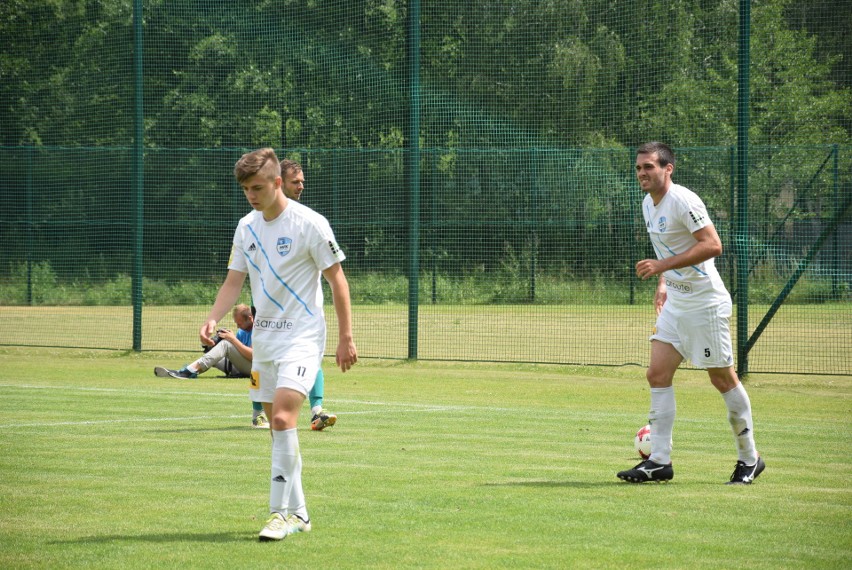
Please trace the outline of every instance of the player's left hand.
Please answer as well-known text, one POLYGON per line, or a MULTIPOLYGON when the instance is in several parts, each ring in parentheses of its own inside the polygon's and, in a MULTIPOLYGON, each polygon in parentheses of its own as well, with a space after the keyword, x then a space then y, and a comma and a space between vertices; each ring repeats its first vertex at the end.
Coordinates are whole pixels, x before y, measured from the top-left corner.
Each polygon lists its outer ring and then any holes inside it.
POLYGON ((345 341, 341 340, 337 347, 336 358, 336 363, 344 373, 351 368, 358 361, 357 348, 352 340, 345 341))

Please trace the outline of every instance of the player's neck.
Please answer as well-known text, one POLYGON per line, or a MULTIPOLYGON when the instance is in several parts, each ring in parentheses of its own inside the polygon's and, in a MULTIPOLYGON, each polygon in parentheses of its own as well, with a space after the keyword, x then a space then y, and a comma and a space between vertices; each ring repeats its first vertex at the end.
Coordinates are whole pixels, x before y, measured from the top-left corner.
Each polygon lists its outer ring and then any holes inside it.
POLYGON ((282 193, 279 198, 274 201, 270 206, 262 211, 263 219, 268 222, 274 220, 287 208, 288 200, 282 193))
POLYGON ((650 197, 651 196, 654 206, 657 206, 667 193, 672 183, 669 178, 660 190, 649 192, 650 197))

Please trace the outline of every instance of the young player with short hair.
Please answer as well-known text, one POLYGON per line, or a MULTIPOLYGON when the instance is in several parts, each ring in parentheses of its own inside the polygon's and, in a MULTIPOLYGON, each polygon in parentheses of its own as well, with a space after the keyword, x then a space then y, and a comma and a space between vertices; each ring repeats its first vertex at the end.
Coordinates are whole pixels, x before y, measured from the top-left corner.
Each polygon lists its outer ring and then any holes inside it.
POLYGON ((636 157, 636 175, 645 194, 642 206, 646 227, 656 254, 656 259, 643 259, 636 264, 636 275, 642 279, 659 276, 655 299, 655 307, 658 315, 651 343, 650 363, 646 375, 651 393, 649 420, 651 427, 651 456, 633 468, 616 474, 620 479, 633 483, 671 480, 674 474, 670 459, 672 448, 672 435, 676 409, 673 382, 674 374, 685 357, 694 365, 707 370, 710 381, 723 396, 738 452, 738 460, 728 484, 750 484, 766 467, 755 446, 750 400, 733 367, 733 356, 729 321, 732 310, 731 298, 713 262, 722 252, 721 241, 700 198, 690 190, 672 182, 675 158, 671 149, 663 143, 651 142, 639 146, 636 157))
POLYGON ((235 232, 228 272, 209 314, 199 332, 202 342, 208 341, 218 322, 239 297, 247 274, 250 279, 253 303, 257 309, 253 332, 253 362, 251 374, 251 397, 262 404, 271 424, 272 456, 269 506, 271 515, 258 535, 260 540, 281 540, 294 533, 310 531, 311 527, 301 480, 302 463, 297 432, 299 411, 316 378, 325 347, 326 331, 320 275, 325 278, 331 289, 338 328, 336 362, 344 373, 357 362, 357 350, 353 340, 349 288, 341 263, 345 257, 326 218, 284 195, 280 165, 273 149, 263 148, 243 155, 235 165, 234 174, 253 210, 239 221, 235 232))

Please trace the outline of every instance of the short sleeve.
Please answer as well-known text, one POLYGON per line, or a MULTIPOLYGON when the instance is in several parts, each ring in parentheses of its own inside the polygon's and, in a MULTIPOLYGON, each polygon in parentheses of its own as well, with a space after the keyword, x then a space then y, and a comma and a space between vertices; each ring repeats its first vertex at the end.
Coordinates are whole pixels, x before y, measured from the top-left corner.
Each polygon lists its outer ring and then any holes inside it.
POLYGON ((327 220, 320 215, 314 224, 314 235, 312 241, 311 254, 318 268, 322 271, 337 263, 344 261, 346 257, 336 240, 333 232, 327 220))
POLYGON ((711 221, 704 203, 696 194, 691 193, 682 204, 684 211, 682 215, 684 224, 691 234, 711 224, 711 221))
POLYGON ((243 225, 239 224, 235 232, 233 240, 232 247, 228 263, 228 269, 239 271, 245 273, 249 272, 243 249, 243 225))

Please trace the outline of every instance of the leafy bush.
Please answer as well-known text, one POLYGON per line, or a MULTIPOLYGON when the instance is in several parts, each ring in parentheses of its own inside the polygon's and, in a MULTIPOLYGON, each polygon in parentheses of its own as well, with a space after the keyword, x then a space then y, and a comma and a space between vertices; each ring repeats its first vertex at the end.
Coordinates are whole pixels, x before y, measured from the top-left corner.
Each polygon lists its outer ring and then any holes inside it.
MULTIPOLYGON (((555 275, 536 275, 534 281, 516 267, 505 267, 492 274, 482 269, 475 269, 466 275, 452 276, 441 273, 422 273, 419 285, 420 304, 486 305, 491 304, 596 304, 650 303, 653 296, 653 286, 646 282, 631 282, 631 277, 618 278, 602 275, 581 279, 555 275)), ((83 282, 61 283, 47 261, 31 264, 29 275, 25 263, 13 265, 9 277, 0 281, 0 305, 116 306, 132 304, 132 278, 126 275, 83 282), (31 283, 31 300, 27 299, 27 280, 31 283)), ((146 305, 212 305, 222 282, 216 280, 171 282, 147 278, 143 282, 143 300, 146 305)), ((348 275, 352 302, 359 305, 404 304, 408 303, 408 277, 403 275, 371 272, 348 275)), ((846 279, 836 284, 830 276, 807 273, 798 282, 785 302, 789 304, 817 304, 835 300, 850 300, 850 286, 846 279)), ((749 304, 770 304, 775 300, 786 282, 783 278, 762 270, 752 276, 749 288, 749 304)), ((326 303, 330 303, 331 295, 324 281, 326 303)))

